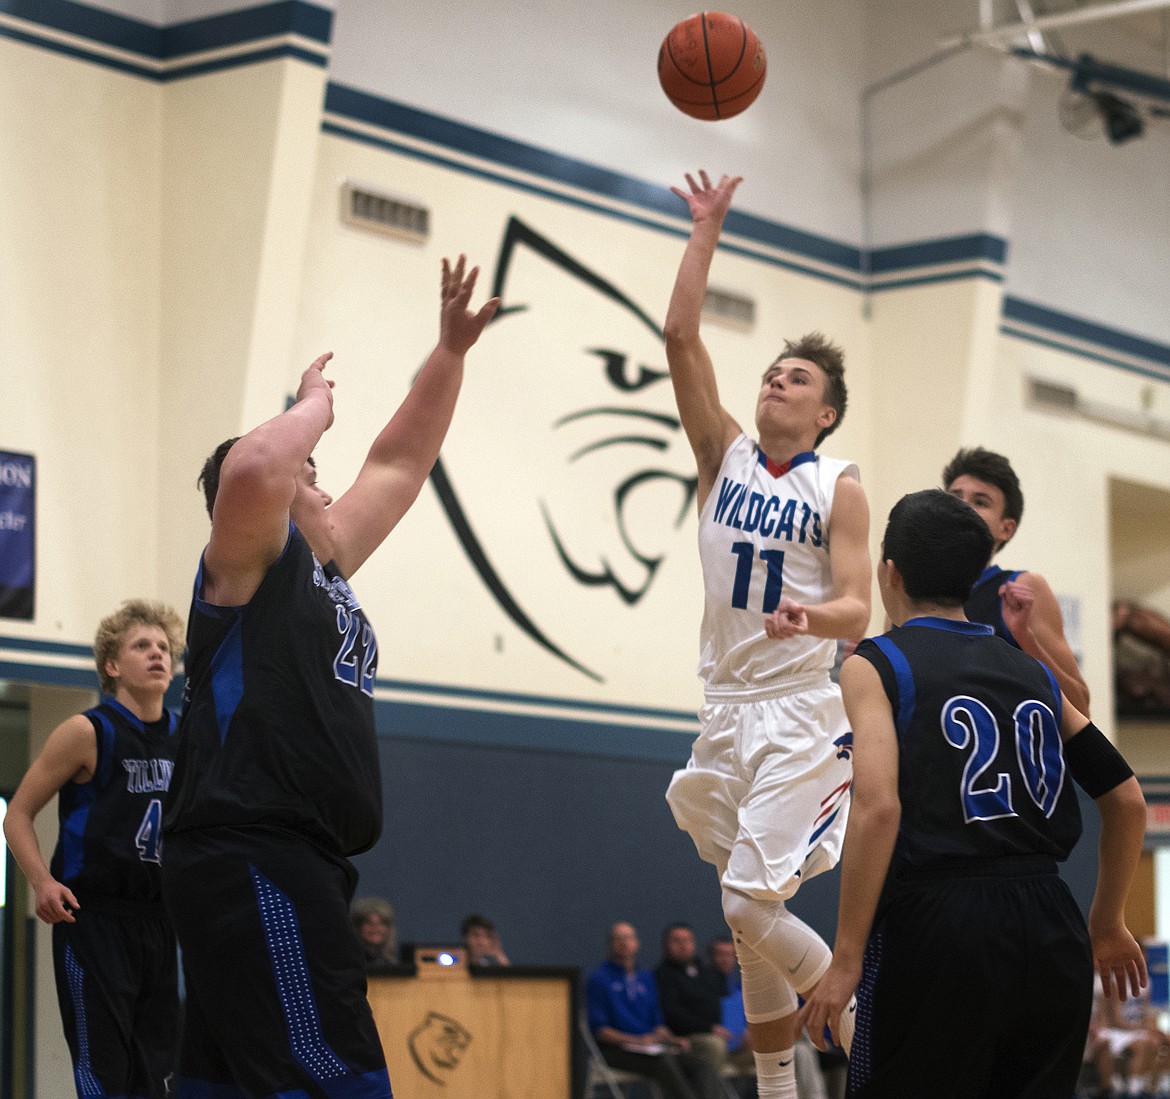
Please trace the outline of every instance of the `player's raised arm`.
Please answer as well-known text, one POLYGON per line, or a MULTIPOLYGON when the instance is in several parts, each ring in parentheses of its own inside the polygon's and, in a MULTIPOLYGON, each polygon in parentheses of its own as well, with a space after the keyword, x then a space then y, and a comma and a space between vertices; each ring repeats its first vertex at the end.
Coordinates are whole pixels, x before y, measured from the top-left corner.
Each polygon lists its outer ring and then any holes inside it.
POLYGON ((34 892, 36 915, 46 923, 74 922, 72 911, 80 907, 76 898, 68 887, 54 879, 40 849, 34 826, 35 817, 68 781, 87 781, 92 777, 97 764, 96 736, 89 718, 79 714, 68 719, 50 733, 41 752, 30 766, 9 804, 4 821, 4 834, 12 853, 34 892))
POLYGON ((1006 583, 999 588, 1004 622, 1022 650, 1049 667, 1067 699, 1084 715, 1089 715, 1089 692, 1073 652, 1064 634, 1064 623, 1059 603, 1047 580, 1038 572, 1022 572, 1016 580, 1006 583))
POLYGON ((898 834, 901 812, 898 788, 899 764, 898 742, 889 701, 874 665, 860 657, 849 657, 842 666, 840 684, 854 736, 853 779, 850 809, 841 862, 842 870, 837 929, 832 962, 800 1012, 800 1022, 818 1048, 825 1049, 824 1030, 827 1024, 835 1041, 839 1041, 838 1020, 860 982, 864 954, 898 834))
POLYGON ((689 191, 673 186, 671 190, 688 204, 693 220, 692 231, 678 272, 667 315, 665 327, 666 352, 680 418, 697 460, 699 477, 697 500, 700 511, 716 477, 725 451, 741 429, 721 404, 712 361, 700 335, 700 316, 706 293, 709 271, 725 217, 741 177, 723 176, 717 186, 712 185, 706 172, 700 170, 698 183, 689 173, 686 177, 689 191))
POLYGON ((436 461, 448 430, 461 386, 466 352, 473 346, 499 306, 499 298, 490 299, 475 313, 468 308, 478 274, 478 266, 466 271, 466 259, 461 254, 453 269, 445 258, 442 265, 440 331, 439 340, 398 410, 374 441, 355 482, 329 510, 334 542, 334 558, 343 576, 350 577, 387 536, 415 500, 436 461))
POLYGON ((1142 853, 1146 823, 1146 808, 1140 786, 1129 765, 1107 738, 1065 698, 1062 703, 1061 730, 1066 762, 1075 781, 1093 798, 1101 817, 1097 882, 1088 920, 1094 963, 1107 996, 1137 996, 1148 980, 1144 953, 1125 923, 1125 902, 1142 853))
POLYGON ((322 373, 333 353, 322 354, 304 371, 293 406, 239 438, 230 448, 220 468, 212 515, 212 532, 204 558, 205 597, 220 605, 237 605, 248 601, 285 544, 288 532, 289 510, 310 457, 321 436, 333 422, 332 385, 322 373))

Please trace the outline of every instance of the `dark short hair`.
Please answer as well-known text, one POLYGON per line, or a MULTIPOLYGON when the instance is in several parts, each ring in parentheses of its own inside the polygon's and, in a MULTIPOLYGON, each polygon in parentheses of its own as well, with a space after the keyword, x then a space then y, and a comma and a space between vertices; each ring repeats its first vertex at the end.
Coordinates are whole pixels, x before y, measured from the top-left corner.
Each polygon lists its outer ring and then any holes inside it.
POLYGON ((461 937, 466 938, 470 930, 477 929, 485 930, 490 933, 495 932, 496 928, 493 922, 486 916, 479 914, 469 914, 461 921, 460 930, 461 937))
POLYGON ((914 601, 931 601, 947 606, 962 606, 990 557, 994 543, 990 530, 981 516, 964 502, 939 489, 929 489, 906 495, 896 503, 890 513, 883 541, 882 558, 893 562, 902 577, 907 595, 914 601))
POLYGON ((967 475, 992 485, 1002 492, 1005 500, 1004 517, 1012 519, 1018 524, 1022 518, 1024 502, 1019 480, 1007 458, 982 447, 974 447, 967 449, 960 449, 944 469, 942 476, 942 487, 948 491, 958 477, 967 475))
POLYGON ((197 486, 203 490, 209 517, 213 516, 214 505, 218 491, 221 467, 230 449, 238 440, 239 436, 228 439, 221 443, 205 461, 197 481, 197 486))
MULTIPOLYGON (((197 481, 197 487, 201 488, 204 494, 209 517, 213 517, 214 505, 218 492, 221 468, 228 453, 240 437, 236 436, 223 441, 205 461, 197 481)), ((315 468, 315 460, 311 456, 306 460, 315 468)))
POLYGON ((694 931, 690 924, 682 921, 675 921, 665 926, 662 932, 661 939, 661 944, 664 951, 668 941, 672 933, 677 930, 686 930, 693 935, 694 931))
POLYGON ((844 352, 840 347, 817 330, 803 336, 795 341, 786 340, 776 360, 768 367, 769 371, 779 362, 785 359, 802 359, 813 363, 821 368, 826 376, 824 402, 832 407, 836 413, 833 423, 818 435, 814 445, 819 447, 822 441, 840 425, 845 413, 847 402, 847 390, 844 378, 844 352))

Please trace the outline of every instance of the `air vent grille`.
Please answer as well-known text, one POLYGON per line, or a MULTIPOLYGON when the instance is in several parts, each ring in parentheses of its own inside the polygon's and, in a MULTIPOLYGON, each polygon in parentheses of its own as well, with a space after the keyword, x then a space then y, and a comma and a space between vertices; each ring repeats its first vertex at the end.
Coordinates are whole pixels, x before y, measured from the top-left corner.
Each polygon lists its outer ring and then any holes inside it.
POLYGON ((737 329, 748 330, 754 326, 756 313, 755 301, 743 295, 715 288, 708 288, 702 310, 704 319, 718 322, 737 329))
POLYGON ((1043 379, 1030 378, 1030 396, 1033 403, 1049 408, 1070 412, 1076 412, 1080 403, 1077 391, 1071 387, 1043 379))
POLYGON ((414 201, 346 181, 341 190, 342 220, 353 227, 417 243, 426 242, 430 230, 430 212, 428 208, 414 201))

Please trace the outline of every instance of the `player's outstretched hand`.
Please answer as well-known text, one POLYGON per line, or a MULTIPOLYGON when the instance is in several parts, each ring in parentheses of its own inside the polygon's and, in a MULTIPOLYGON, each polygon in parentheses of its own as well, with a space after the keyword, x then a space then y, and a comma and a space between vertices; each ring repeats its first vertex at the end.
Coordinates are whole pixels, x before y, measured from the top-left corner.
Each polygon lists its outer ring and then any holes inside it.
POLYGON ((333 393, 334 381, 324 377, 323 370, 333 356, 333 352, 326 352, 316 358, 302 374, 295 401, 299 402, 314 393, 322 393, 327 401, 330 412, 329 420, 326 429, 333 424, 333 393))
POLYGON ((480 270, 474 266, 465 276, 466 257, 461 253, 453 270, 445 257, 442 262, 442 299, 440 325, 440 345, 454 354, 463 355, 475 344, 486 325, 496 313, 500 303, 499 297, 492 298, 474 314, 467 308, 480 270))
POLYGON ((839 1030, 841 1015, 857 988, 861 978, 861 968, 848 966, 834 958, 828 969, 810 994, 798 1015, 798 1026, 806 1029, 813 1044, 822 1051, 826 1051, 825 1028, 828 1028, 834 1042, 839 1046, 844 1045, 839 1030))
POLYGON ((1147 984, 1148 976, 1144 952, 1124 923, 1104 928, 1093 927, 1090 923, 1090 933, 1095 967, 1101 978, 1103 990, 1106 996, 1124 999, 1130 995, 1136 998, 1147 984))
POLYGON ((700 170, 698 184, 690 173, 685 176, 690 191, 675 187, 670 189, 687 203, 695 224, 705 221, 714 221, 721 225, 731 203, 735 190, 742 181, 742 177, 722 176, 718 185, 713 187, 707 172, 700 170))
POLYGON ((1034 594, 1027 586, 1017 581, 1009 581, 1000 586, 998 593, 1001 599, 1001 611, 1005 626, 1018 640, 1029 628, 1034 601, 1034 594))
POLYGON ((49 925, 61 922, 76 922, 73 911, 81 908, 76 898, 69 888, 54 879, 49 879, 46 883, 37 889, 35 895, 35 911, 37 916, 49 925))
POLYGON ((769 638, 781 640, 808 633, 808 621, 807 612, 802 605, 786 597, 782 597, 775 610, 764 618, 765 632, 769 638))

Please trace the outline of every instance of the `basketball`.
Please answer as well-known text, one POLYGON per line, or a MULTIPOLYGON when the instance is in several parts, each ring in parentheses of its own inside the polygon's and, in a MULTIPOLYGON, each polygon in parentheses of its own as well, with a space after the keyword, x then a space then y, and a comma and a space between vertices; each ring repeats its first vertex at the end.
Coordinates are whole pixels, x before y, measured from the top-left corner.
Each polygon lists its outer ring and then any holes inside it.
POLYGON ((673 27, 662 43, 658 58, 659 81, 667 97, 683 113, 702 120, 720 120, 735 116, 752 104, 762 89, 766 74, 765 51, 752 30, 737 17, 717 12, 701 12, 690 16, 673 27))

